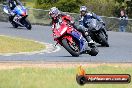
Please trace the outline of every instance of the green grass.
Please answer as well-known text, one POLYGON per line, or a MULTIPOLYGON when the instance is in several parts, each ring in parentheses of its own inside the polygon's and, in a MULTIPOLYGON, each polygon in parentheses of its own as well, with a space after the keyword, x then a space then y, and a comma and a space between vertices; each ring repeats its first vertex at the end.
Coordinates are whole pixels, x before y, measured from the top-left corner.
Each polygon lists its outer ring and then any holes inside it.
POLYGON ((35 4, 35 0, 26 0, 22 2, 24 3, 23 4, 27 7, 33 8, 35 4))
POLYGON ((28 7, 33 8, 34 6, 34 2, 25 2, 26 7, 28 7))
POLYGON ((24 52, 28 52, 37 51, 45 49, 45 45, 38 43, 37 43, 33 41, 19 38, 14 38, 6 36, 0 36, 0 53, 13 53, 24 52))
MULTIPOLYGON (((24 68, 9 69, 4 70, 0 70, 0 88, 132 88, 132 83, 128 84, 87 84, 83 86, 81 86, 77 84, 75 79, 77 71, 77 68, 39 68, 35 67, 35 68, 26 67, 24 68)), ((86 68, 84 69, 88 72, 85 73, 91 74, 91 73, 95 74, 99 73, 103 74, 104 73, 109 74, 107 73, 118 74, 124 73, 122 74, 128 74, 132 75, 132 67, 115 67, 109 66, 103 65, 105 66, 92 67, 86 68)))

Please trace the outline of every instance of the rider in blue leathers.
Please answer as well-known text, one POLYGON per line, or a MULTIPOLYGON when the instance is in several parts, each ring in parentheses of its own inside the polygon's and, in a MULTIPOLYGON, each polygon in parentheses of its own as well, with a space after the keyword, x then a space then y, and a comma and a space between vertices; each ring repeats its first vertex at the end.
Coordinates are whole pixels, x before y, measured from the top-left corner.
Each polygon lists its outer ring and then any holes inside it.
POLYGON ((84 25, 82 26, 87 27, 87 20, 92 19, 96 19, 100 22, 104 24, 103 20, 100 18, 101 17, 92 12, 87 12, 87 7, 85 6, 81 6, 80 10, 81 14, 80 19, 80 25, 84 25))
MULTIPOLYGON (((79 28, 80 30, 85 30, 85 28, 89 28, 89 27, 93 29, 96 29, 97 30, 101 28, 101 26, 98 26, 97 21, 98 21, 100 24, 105 25, 105 23, 103 22, 103 20, 101 19, 102 18, 94 13, 93 12, 89 12, 87 11, 87 7, 86 6, 82 6, 80 7, 80 13, 82 14, 80 15, 80 20, 79 20, 79 28), (96 21, 96 20, 98 20, 96 21)), ((106 36, 109 36, 106 34, 106 29, 103 29, 103 30, 106 36)))
POLYGON ((22 7, 22 3, 18 0, 7 0, 8 5, 11 11, 12 10, 18 5, 21 5, 22 7))
POLYGON ((15 15, 12 11, 13 9, 14 11, 14 9, 17 5, 21 5, 22 7, 22 3, 18 0, 7 0, 7 3, 9 8, 8 8, 10 15, 9 17, 9 21, 12 21, 15 15))

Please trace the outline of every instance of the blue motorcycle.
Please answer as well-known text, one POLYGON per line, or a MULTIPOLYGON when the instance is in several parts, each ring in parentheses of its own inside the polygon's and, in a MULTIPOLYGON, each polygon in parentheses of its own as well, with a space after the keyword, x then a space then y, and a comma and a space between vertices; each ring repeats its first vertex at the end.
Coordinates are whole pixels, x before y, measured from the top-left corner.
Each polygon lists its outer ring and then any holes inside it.
POLYGON ((19 26, 21 27, 25 27, 29 30, 31 30, 32 27, 31 24, 27 18, 28 14, 27 16, 27 11, 25 7, 24 6, 18 5, 13 9, 11 13, 9 11, 9 7, 5 5, 3 7, 3 11, 9 15, 9 20, 13 27, 16 28, 19 26))

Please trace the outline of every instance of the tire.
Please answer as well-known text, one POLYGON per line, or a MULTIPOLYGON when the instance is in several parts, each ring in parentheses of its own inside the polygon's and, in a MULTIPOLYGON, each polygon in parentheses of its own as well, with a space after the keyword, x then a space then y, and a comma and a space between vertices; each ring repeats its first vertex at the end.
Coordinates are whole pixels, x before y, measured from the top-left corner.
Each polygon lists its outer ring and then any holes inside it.
POLYGON ((18 27, 18 23, 17 25, 13 20, 14 16, 9 16, 9 21, 15 29, 16 28, 18 27))
POLYGON ((18 27, 18 23, 17 25, 14 21, 12 22, 11 23, 14 28, 17 28, 18 27))
POLYGON ((23 18, 22 23, 28 30, 31 30, 32 27, 31 24, 28 19, 24 19, 23 18))
POLYGON ((95 47, 94 49, 93 47, 89 53, 89 55, 94 56, 96 56, 98 53, 99 52, 97 48, 95 47))
POLYGON ((78 52, 74 51, 75 50, 71 48, 70 45, 69 43, 68 45, 68 40, 64 38, 62 41, 63 46, 72 56, 77 57, 80 55, 80 49, 78 52))
POLYGON ((106 37, 103 36, 106 34, 103 33, 102 35, 102 31, 99 35, 102 47, 103 46, 109 47, 109 45, 106 37))

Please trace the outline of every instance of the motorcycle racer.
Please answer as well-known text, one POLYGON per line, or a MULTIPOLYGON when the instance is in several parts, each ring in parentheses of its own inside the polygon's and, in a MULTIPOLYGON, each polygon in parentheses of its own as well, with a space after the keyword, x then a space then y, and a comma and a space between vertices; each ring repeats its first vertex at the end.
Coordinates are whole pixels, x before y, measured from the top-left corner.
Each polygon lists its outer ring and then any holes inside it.
POLYGON ((59 11, 58 8, 54 7, 53 6, 50 10, 49 15, 51 16, 52 20, 52 26, 54 29, 55 25, 53 24, 60 22, 61 22, 63 21, 61 20, 66 21, 71 25, 77 30, 82 33, 83 36, 86 40, 91 48, 95 47, 96 46, 92 39, 91 40, 90 36, 87 35, 89 34, 84 31, 86 30, 80 30, 80 28, 78 28, 75 24, 74 26, 74 21, 73 21, 71 16, 69 15, 64 14, 59 11))
POLYGON ((9 21, 11 22, 15 16, 15 12, 14 14, 12 10, 14 10, 14 8, 18 5, 22 6, 22 3, 18 0, 7 0, 7 4, 9 8, 8 7, 9 14, 10 12, 9 21))
POLYGON ((52 7, 49 12, 49 14, 52 19, 52 26, 53 36, 55 36, 54 41, 57 41, 57 45, 58 43, 60 44, 71 54, 73 55, 71 56, 79 56, 79 54, 88 54, 92 56, 96 56, 98 53, 98 49, 95 47, 89 47, 88 43, 90 42, 84 41, 87 39, 84 39, 83 34, 76 30, 76 26, 74 25, 74 21, 73 21, 71 16, 69 15, 64 14, 59 11, 58 8, 54 7, 52 7), (62 34, 66 31, 68 32, 66 32, 68 35, 67 36, 63 35, 62 34), (74 36, 72 39, 69 35, 74 36), (64 28, 62 27, 65 26, 64 28), (75 37, 75 41, 74 39, 75 37))
MULTIPOLYGON (((101 23, 101 25, 105 25, 105 24, 101 18, 99 18, 101 17, 92 12, 88 12, 87 7, 85 6, 81 6, 80 9, 80 13, 81 13, 79 22, 80 26, 79 30, 80 29, 81 30, 85 30, 85 28, 89 28, 90 27, 92 29, 94 29, 98 30, 102 27, 97 25, 100 25, 99 24, 97 24, 96 20, 100 23, 101 23), (88 25, 88 22, 90 22, 90 25, 88 25), (92 20, 91 21, 91 19, 92 19, 92 20)), ((102 28, 106 36, 108 36, 106 32, 106 29, 104 28, 102 28)))

